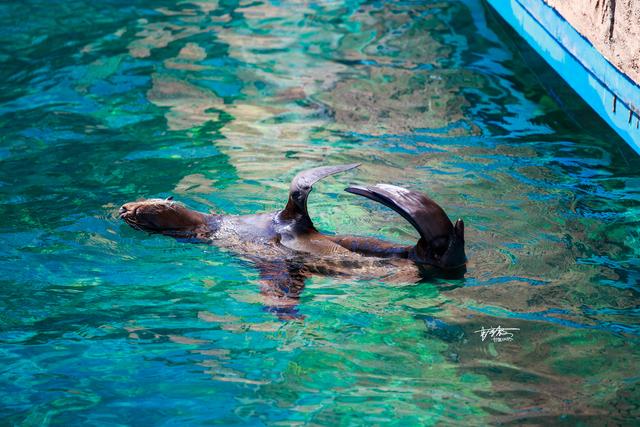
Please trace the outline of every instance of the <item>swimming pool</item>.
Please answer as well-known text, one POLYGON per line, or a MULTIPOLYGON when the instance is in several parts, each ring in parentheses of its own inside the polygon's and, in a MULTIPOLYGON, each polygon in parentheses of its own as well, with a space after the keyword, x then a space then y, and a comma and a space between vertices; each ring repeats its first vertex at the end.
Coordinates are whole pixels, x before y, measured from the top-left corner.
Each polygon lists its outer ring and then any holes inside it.
POLYGON ((640 159, 554 73, 477 1, 427 2, 367 2, 361 1, 279 2, 67 1, 62 4, 32 0, 0 4, 0 200, 2 248, 0 270, 0 424, 43 425, 192 425, 209 424, 282 425, 435 424, 484 425, 488 423, 629 423, 639 415, 638 295, 640 279, 640 159), (322 181, 310 197, 309 211, 323 232, 369 235, 407 243, 415 241, 415 230, 394 212, 342 192, 346 184, 386 182, 429 193, 454 218, 465 218, 468 262, 465 278, 412 282, 316 277, 307 281, 293 320, 283 320, 263 308, 258 273, 250 263, 220 249, 136 232, 116 218, 121 203, 143 197, 173 197, 199 210, 242 214, 281 209, 294 173, 310 166, 362 162, 361 170, 322 181), (513 341, 496 341, 475 331, 499 326, 513 329, 513 341))

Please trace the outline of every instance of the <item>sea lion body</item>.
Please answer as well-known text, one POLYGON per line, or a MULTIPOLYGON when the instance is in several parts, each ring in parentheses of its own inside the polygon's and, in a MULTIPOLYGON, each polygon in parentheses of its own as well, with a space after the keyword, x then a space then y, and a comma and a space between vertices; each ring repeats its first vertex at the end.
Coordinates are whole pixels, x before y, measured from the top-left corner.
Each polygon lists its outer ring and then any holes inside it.
POLYGON ((301 172, 292 180, 288 202, 284 209, 276 212, 246 215, 207 214, 191 210, 172 199, 151 199, 127 203, 120 208, 120 217, 134 228, 190 241, 210 243, 227 249, 253 262, 260 271, 263 281, 269 284, 267 294, 296 298, 303 286, 304 279, 312 274, 345 275, 364 277, 388 277, 393 274, 414 281, 418 276, 431 275, 435 272, 458 272, 464 269, 466 258, 464 250, 464 226, 461 219, 452 224, 442 208, 423 194, 387 184, 379 184, 370 187, 350 186, 345 191, 369 198, 393 209, 411 223, 421 236, 413 246, 401 245, 370 237, 326 235, 316 230, 307 212, 307 199, 314 183, 327 176, 355 168, 359 164, 351 164, 316 168, 301 172))
POLYGON ((362 257, 397 258, 408 258, 411 246, 402 246, 375 238, 351 236, 334 236, 322 234, 314 229, 301 229, 297 218, 282 218, 281 211, 260 214, 240 215, 223 215, 198 213, 194 217, 193 212, 172 200, 158 199, 149 199, 123 205, 120 212, 120 217, 134 227, 146 231, 168 235, 176 238, 214 244, 221 247, 238 250, 243 253, 263 254, 268 257, 269 253, 277 252, 278 256, 309 254, 325 258, 337 255, 355 261, 364 261, 362 257), (155 219, 160 216, 159 210, 170 212, 178 210, 177 216, 189 214, 191 217, 189 221, 179 226, 167 227, 164 222, 159 224, 155 219), (137 223, 132 221, 131 214, 136 214, 137 223), (152 221, 146 220, 153 217, 152 221))

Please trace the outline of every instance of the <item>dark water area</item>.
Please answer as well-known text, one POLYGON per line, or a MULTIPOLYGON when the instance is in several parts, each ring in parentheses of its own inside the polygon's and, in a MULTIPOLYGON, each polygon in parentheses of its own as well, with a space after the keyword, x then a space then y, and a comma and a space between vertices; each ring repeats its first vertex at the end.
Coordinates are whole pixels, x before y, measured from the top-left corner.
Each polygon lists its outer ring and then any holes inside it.
POLYGON ((0 2, 0 313, 0 425, 341 425, 632 424, 639 416, 640 158, 480 1, 423 2, 305 1, 134 1, 0 2), (309 210, 320 231, 375 236, 405 243, 415 242, 417 232, 393 211, 342 192, 346 184, 386 182, 425 192, 443 206, 452 218, 465 218, 468 263, 464 278, 417 281, 314 276, 306 281, 294 319, 282 319, 265 309, 258 270, 250 263, 225 250, 137 232, 117 219, 117 207, 129 200, 170 195, 198 210, 245 214, 282 209, 291 178, 306 167, 361 161, 361 169, 320 182, 311 196, 309 210), (512 341, 498 342, 475 331, 498 326, 515 329, 512 341))

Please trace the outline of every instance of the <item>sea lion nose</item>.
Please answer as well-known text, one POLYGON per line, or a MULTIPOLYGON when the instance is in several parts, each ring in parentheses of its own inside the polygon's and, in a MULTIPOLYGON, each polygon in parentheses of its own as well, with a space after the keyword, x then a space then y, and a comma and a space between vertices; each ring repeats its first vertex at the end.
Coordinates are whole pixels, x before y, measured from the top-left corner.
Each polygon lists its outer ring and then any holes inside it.
POLYGON ((126 205, 124 205, 119 208, 119 214, 121 218, 125 213, 129 212, 128 211, 128 207, 127 209, 126 205))

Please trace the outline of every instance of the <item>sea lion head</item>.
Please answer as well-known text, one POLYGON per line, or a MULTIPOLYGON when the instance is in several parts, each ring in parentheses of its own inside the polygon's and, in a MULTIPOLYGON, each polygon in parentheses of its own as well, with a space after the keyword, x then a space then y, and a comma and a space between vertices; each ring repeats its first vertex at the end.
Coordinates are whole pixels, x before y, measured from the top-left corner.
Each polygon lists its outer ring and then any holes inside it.
POLYGON ((203 214, 190 210, 181 204, 174 201, 172 197, 165 199, 149 199, 127 203, 122 206, 119 211, 119 216, 128 224, 134 228, 153 233, 160 233, 174 236, 175 237, 194 237, 206 228, 206 222, 203 214))

